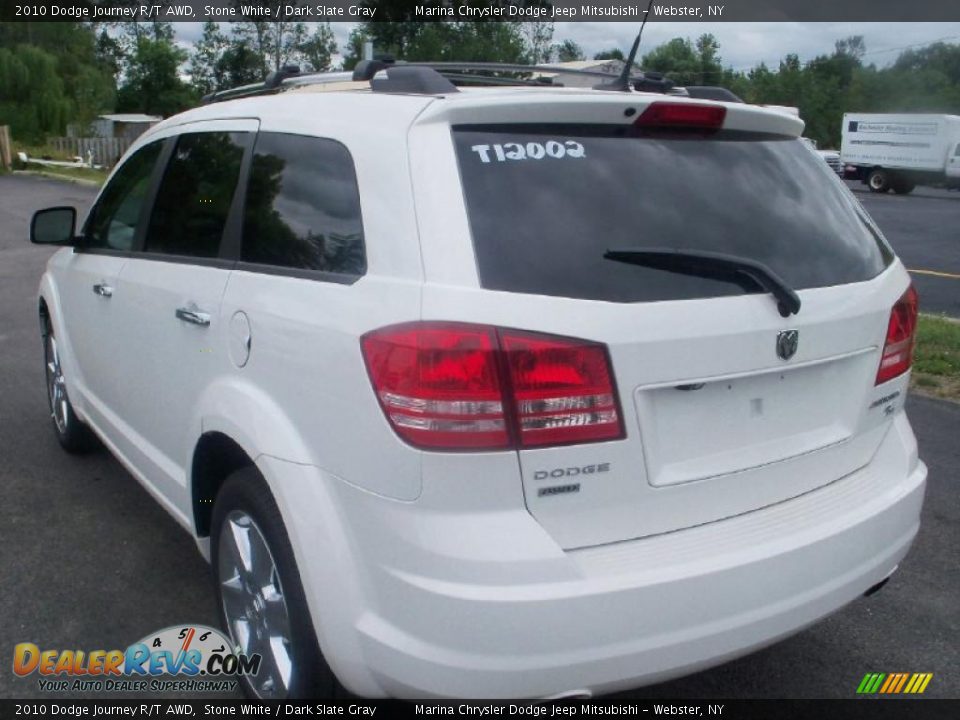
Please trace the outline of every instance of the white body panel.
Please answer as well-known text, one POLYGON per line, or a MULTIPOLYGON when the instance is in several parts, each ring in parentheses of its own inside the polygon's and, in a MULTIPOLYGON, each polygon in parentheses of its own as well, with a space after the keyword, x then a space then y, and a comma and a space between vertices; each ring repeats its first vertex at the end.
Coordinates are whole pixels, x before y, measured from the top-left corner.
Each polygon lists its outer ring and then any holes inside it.
POLYGON ((843 163, 865 166, 875 166, 893 169, 956 174, 956 161, 951 163, 960 140, 960 116, 928 114, 868 114, 846 113, 843 119, 841 149, 841 159, 843 163))
MULTIPOLYGON (((133 147, 201 122, 243 117, 265 131, 330 137, 350 149, 360 189, 368 272, 351 284, 235 268, 102 256, 64 249, 52 258, 40 288, 64 347, 66 380, 79 413, 136 476, 187 528, 195 532, 191 460, 201 434, 220 432, 238 444, 266 478, 286 524, 322 651, 342 682, 355 692, 375 696, 511 697, 604 692, 666 679, 724 661, 790 634, 848 603, 894 571, 917 531, 926 473, 903 409, 909 374, 876 387, 874 380, 891 308, 910 282, 899 260, 868 282, 804 290, 803 314, 784 320, 767 294, 649 303, 615 303, 492 291, 481 288, 449 126, 463 122, 521 122, 543 116, 569 122, 624 123, 624 105, 641 109, 655 97, 638 94, 510 90, 443 98, 307 92, 206 106, 156 126, 133 147), (482 323, 586 339, 608 345, 627 434, 623 440, 518 451, 428 453, 399 439, 377 402, 361 353, 360 336, 384 326, 422 319, 482 323), (608 470, 582 473, 577 495, 540 497, 538 472, 601 465, 608 470), (249 324, 249 359, 239 363, 228 327, 241 312, 249 324), (803 341, 789 363, 777 358, 773 338, 784 329, 799 329, 803 341), (202 329, 176 320, 176 309, 191 302, 211 317, 202 329), (102 303, 89 286, 104 279, 116 283, 113 303, 102 303)), ((731 104, 726 126, 798 137, 803 122, 786 114, 731 104)))
POLYGON ((352 690, 370 696, 499 698, 613 691, 666 680, 737 657, 800 630, 851 601, 894 571, 915 537, 927 470, 916 458, 915 440, 901 412, 869 466, 831 485, 788 502, 731 519, 657 537, 564 553, 524 509, 514 483, 505 480, 512 460, 493 456, 428 456, 423 496, 414 504, 390 501, 358 490, 317 469, 265 459, 260 465, 291 524, 321 641, 333 650, 334 668, 352 690), (310 563, 319 546, 336 562, 310 563))

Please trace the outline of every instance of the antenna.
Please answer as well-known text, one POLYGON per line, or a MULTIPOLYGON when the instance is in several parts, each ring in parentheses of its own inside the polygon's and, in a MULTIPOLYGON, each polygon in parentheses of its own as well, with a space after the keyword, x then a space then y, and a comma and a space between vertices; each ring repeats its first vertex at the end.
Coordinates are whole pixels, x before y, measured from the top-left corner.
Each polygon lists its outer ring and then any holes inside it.
POLYGON ((630 91, 630 73, 636 57, 644 28, 649 17, 652 6, 654 0, 650 0, 637 36, 634 41, 629 54, 625 62, 624 67, 619 77, 612 82, 596 86, 594 89, 604 90, 625 91, 630 91))

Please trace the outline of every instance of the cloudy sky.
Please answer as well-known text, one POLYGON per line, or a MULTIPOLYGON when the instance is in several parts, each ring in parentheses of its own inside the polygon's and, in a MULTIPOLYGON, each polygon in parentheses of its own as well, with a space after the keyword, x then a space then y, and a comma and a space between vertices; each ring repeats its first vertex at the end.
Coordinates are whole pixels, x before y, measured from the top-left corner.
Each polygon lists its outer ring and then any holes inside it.
MULTIPOLYGON (((641 53, 677 36, 694 38, 704 33, 713 33, 719 40, 723 64, 738 70, 746 70, 762 62, 775 67, 786 53, 798 53, 802 62, 832 51, 836 40, 853 35, 864 35, 867 51, 864 61, 882 66, 895 60, 900 50, 906 47, 917 47, 939 40, 960 43, 960 23, 758 23, 659 22, 651 20, 645 29, 641 53)), ((599 51, 613 47, 629 50, 640 23, 618 22, 557 22, 555 26, 554 41, 573 39, 583 48, 588 57, 599 51)), ((177 39, 183 46, 189 46, 201 36, 201 23, 176 23, 177 39)), ((355 23, 331 23, 339 46, 343 46, 355 23)))

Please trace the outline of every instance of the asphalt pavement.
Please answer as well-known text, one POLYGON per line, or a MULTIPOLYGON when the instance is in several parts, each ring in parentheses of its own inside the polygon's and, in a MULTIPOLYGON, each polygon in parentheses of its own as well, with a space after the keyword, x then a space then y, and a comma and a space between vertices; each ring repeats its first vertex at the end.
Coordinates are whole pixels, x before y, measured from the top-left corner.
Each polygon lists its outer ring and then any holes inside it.
POLYGON ((920 297, 921 311, 960 318, 960 217, 960 192, 919 186, 909 195, 871 193, 866 186, 858 182, 846 181, 874 219, 911 273, 920 297))
MULTIPOLYGON (((41 693, 35 676, 21 680, 9 671, 14 644, 29 641, 43 648, 121 649, 160 628, 185 623, 216 624, 209 570, 189 537, 106 451, 77 458, 62 452, 49 426, 36 307, 36 287, 49 251, 27 244, 27 229, 31 212, 45 206, 73 204, 83 209, 93 198, 92 189, 28 176, 0 176, 0 489, 0 579, 0 698, 69 698, 77 694, 41 693)), ((957 649, 960 638, 960 569, 956 561, 960 538, 960 405, 912 396, 908 409, 930 476, 921 532, 913 549, 889 584, 878 594, 857 601, 830 618, 793 637, 747 657, 689 677, 623 694, 621 698, 851 698, 866 672, 933 672, 926 696, 960 698, 960 674, 957 649)), ((947 234, 956 242, 960 203, 950 199, 864 197, 864 201, 909 263, 943 256, 959 271, 955 245, 951 251, 947 234)), ((691 603, 709 603, 711 598, 691 598, 691 603)))

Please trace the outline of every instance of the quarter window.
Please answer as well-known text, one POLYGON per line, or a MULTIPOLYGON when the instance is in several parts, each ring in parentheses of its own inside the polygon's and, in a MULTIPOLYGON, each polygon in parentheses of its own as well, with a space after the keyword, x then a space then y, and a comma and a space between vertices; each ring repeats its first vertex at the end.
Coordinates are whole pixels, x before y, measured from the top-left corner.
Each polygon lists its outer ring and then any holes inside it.
POLYGON ((144 250, 148 252, 207 258, 217 257, 238 180, 247 134, 232 132, 187 133, 180 136, 159 188, 147 232, 144 250))
POLYGON ((90 216, 85 235, 84 248, 104 248, 124 251, 132 249, 143 206, 145 202, 154 168, 163 146, 163 141, 157 141, 140 149, 124 162, 104 190, 90 216))
POLYGON ((286 134, 261 132, 256 141, 246 199, 241 259, 246 262, 304 270, 322 271, 356 276, 364 274, 366 266, 358 187, 352 159, 345 146, 332 140, 286 134))

